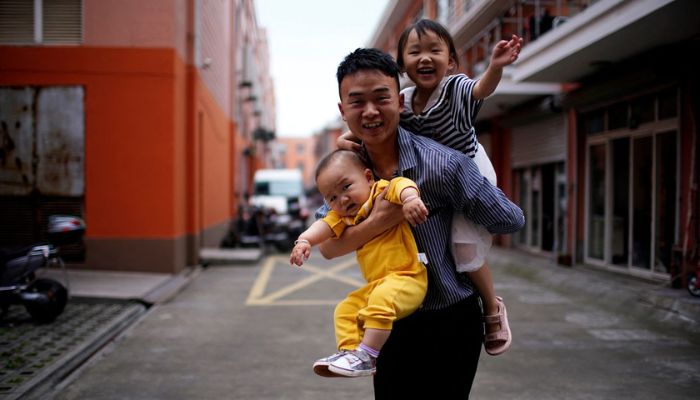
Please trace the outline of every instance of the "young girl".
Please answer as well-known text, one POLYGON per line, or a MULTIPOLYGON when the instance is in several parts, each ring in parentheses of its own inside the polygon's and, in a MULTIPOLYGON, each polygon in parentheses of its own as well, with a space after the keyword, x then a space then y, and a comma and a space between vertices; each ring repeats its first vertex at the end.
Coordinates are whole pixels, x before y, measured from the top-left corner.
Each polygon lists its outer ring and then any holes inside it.
MULTIPOLYGON (((522 45, 522 39, 514 35, 509 41, 503 40, 495 44, 487 70, 479 80, 474 80, 463 74, 450 75, 458 68, 458 59, 453 41, 447 29, 435 21, 423 19, 409 26, 401 35, 398 43, 397 62, 399 66, 416 85, 401 91, 404 97, 404 108, 401 114, 401 126, 414 133, 432 138, 440 143, 462 152, 474 159, 481 173, 495 185, 496 177, 493 167, 483 148, 477 141, 474 125, 477 113, 483 100, 494 92, 501 78, 503 68, 516 60, 522 45)), ((464 218, 463 214, 456 214, 453 220, 452 235, 452 249, 458 271, 467 273, 477 289, 483 302, 486 328, 485 349, 488 354, 497 355, 507 350, 511 342, 511 333, 503 300, 495 295, 491 273, 484 260, 491 245, 491 236, 485 229, 464 218)), ((348 131, 338 139, 338 146, 345 149, 362 150, 352 133, 348 131)))
POLYGON ((310 254, 311 247, 331 238, 340 238, 346 227, 360 223, 370 215, 376 197, 387 187, 384 199, 403 206, 404 217, 408 221, 391 228, 369 241, 356 251, 358 263, 367 285, 351 293, 336 306, 334 317, 338 352, 315 362, 313 366, 314 372, 324 377, 341 376, 353 377, 370 376, 375 372, 375 361, 388 338, 394 321, 409 315, 419 307, 427 291, 427 272, 423 264, 419 262, 417 246, 408 223, 415 225, 424 222, 427 218, 428 211, 422 201, 416 184, 405 177, 375 181, 371 170, 365 166, 356 152, 345 150, 336 150, 320 161, 316 173, 317 186, 331 210, 326 217, 315 222, 298 237, 290 256, 290 264, 301 266, 310 254))

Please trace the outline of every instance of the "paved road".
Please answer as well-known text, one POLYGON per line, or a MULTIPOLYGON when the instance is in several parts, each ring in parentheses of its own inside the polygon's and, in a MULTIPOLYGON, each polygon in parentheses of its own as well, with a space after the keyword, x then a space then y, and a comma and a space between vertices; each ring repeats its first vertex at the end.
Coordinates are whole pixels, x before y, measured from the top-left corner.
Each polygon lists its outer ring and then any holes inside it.
MULTIPOLYGON (((314 256, 303 270, 289 267, 284 256, 266 258, 257 266, 209 267, 172 301, 154 307, 123 336, 60 386, 56 399, 304 399, 372 399, 371 381, 367 379, 325 379, 314 376, 310 368, 312 361, 333 351, 332 313, 334 303, 362 280, 350 257, 330 262, 314 256)), ((506 299, 515 341, 513 348, 502 356, 492 357, 483 353, 472 396, 476 399, 689 399, 697 396, 700 379, 700 339, 697 331, 682 329, 676 325, 622 311, 627 305, 604 305, 580 292, 569 294, 532 279, 529 273, 512 273, 512 267, 493 263, 497 291, 506 299)), ((561 268, 552 272, 565 275, 568 270, 561 268)))

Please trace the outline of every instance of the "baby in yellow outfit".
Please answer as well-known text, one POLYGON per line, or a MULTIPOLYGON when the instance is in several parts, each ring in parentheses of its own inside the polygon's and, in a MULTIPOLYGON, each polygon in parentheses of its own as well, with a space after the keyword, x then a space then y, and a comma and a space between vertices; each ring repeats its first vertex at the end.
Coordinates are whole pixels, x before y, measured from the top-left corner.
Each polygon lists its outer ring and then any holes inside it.
POLYGON ((384 180, 374 181, 372 172, 354 151, 336 150, 320 161, 316 173, 316 184, 331 210, 326 217, 313 223, 307 230, 300 235, 290 256, 290 263, 301 266, 310 254, 311 247, 331 238, 340 238, 345 228, 359 223, 368 217, 374 205, 376 197, 387 188, 384 199, 402 206, 404 215, 407 221, 385 231, 357 250, 357 260, 367 285, 351 293, 336 306, 334 318, 338 352, 315 362, 313 371, 322 376, 371 376, 375 370, 375 360, 389 336, 394 321, 409 315, 421 305, 427 289, 427 273, 425 267, 418 259, 418 251, 409 223, 415 225, 424 222, 427 218, 428 212, 420 197, 416 183, 406 178, 398 177, 388 181, 384 180))

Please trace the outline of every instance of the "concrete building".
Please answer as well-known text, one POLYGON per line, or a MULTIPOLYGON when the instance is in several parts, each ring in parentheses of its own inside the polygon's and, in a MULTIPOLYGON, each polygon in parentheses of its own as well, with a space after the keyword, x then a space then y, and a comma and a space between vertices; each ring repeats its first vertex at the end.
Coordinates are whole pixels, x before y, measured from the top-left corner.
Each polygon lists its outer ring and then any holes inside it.
POLYGON ((315 184, 314 176, 317 159, 314 152, 315 147, 316 135, 309 137, 278 137, 275 141, 276 162, 274 165, 278 168, 297 169, 301 170, 304 181, 304 186, 306 190, 314 188, 315 184))
POLYGON ((527 226, 505 243, 567 264, 582 263, 625 274, 680 284, 681 278, 698 267, 699 207, 696 192, 698 181, 697 155, 698 79, 692 68, 692 55, 700 49, 700 3, 690 0, 554 0, 446 0, 390 1, 370 44, 395 54, 398 37, 408 24, 420 18, 436 19, 449 28, 460 56, 461 73, 477 78, 485 71, 494 43, 515 33, 526 39, 518 62, 507 68, 496 92, 485 101, 478 118, 477 135, 493 161, 501 188, 522 207, 526 214, 527 226))
POLYGON ((21 244, 43 239, 47 215, 58 213, 81 215, 88 224, 84 246, 73 254, 88 268, 176 273, 197 262, 200 247, 217 246, 245 191, 249 189, 253 170, 266 162, 266 142, 255 138, 255 131, 274 135, 274 95, 267 67, 267 47, 264 29, 258 27, 252 0, 148 0, 16 0, 0 4, 0 244, 21 244))

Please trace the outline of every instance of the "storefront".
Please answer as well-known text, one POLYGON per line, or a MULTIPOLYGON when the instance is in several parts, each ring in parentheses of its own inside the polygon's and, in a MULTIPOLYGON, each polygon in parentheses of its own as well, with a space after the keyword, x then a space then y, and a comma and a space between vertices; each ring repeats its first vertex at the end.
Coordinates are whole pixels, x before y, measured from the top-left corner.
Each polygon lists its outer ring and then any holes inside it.
POLYGON ((566 137, 566 119, 563 113, 556 113, 534 122, 515 124, 511 130, 511 139, 512 143, 511 162, 513 174, 513 197, 523 210, 526 217, 526 227, 513 236, 514 246, 531 251, 559 254, 564 251, 566 243, 566 137))
POLYGON ((647 93, 622 98, 607 105, 578 110, 579 135, 585 135, 585 187, 583 256, 585 263, 623 270, 648 277, 667 277, 671 269, 673 245, 679 243, 679 176, 681 155, 680 148, 679 89, 675 86, 654 89, 647 93))

